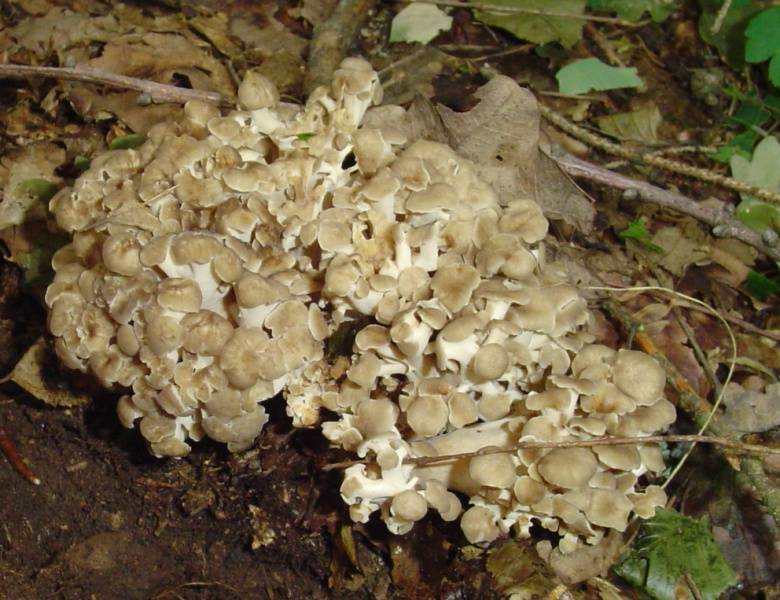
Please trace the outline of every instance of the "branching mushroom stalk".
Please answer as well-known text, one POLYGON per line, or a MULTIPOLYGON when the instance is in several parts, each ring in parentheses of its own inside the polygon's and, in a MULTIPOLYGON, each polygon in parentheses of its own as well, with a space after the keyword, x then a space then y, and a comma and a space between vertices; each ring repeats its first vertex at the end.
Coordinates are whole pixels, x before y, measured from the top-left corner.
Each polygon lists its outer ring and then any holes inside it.
POLYGON ((252 446, 267 419, 262 402, 282 392, 295 427, 320 427, 328 440, 365 460, 346 469, 341 494, 355 521, 366 521, 377 511, 392 532, 405 534, 432 508, 448 521, 459 518, 470 543, 489 542, 512 526, 527 537, 533 522, 559 534, 563 553, 600 540, 609 529, 624 531, 631 513, 648 518, 667 498, 660 486, 637 487, 641 477, 664 470, 657 444, 514 449, 520 443, 651 436, 675 421, 675 407, 664 398, 665 372, 648 354, 594 344, 587 303, 557 265, 545 263, 544 241, 549 224, 533 200, 499 197, 480 177, 475 166, 445 145, 427 140, 410 141, 396 124, 405 117, 402 107, 381 107, 385 120, 375 127, 360 126, 368 108, 382 99, 378 76, 367 62, 350 57, 342 62, 329 86, 315 89, 304 106, 282 103, 271 82, 250 70, 238 90, 238 108, 226 113, 203 101, 188 101, 182 121, 155 126, 141 148, 106 152, 69 188, 52 198, 51 211, 73 241, 54 256, 55 279, 45 294, 56 351, 66 366, 94 374, 105 386, 123 390, 117 411, 125 427, 137 425, 155 456, 185 456, 192 442, 208 436, 236 451, 252 446), (326 340, 351 324, 357 333, 345 357, 325 353, 326 340), (416 464, 413 459, 471 452, 475 455, 444 463, 416 464), (322 407, 338 417, 320 424, 322 407))

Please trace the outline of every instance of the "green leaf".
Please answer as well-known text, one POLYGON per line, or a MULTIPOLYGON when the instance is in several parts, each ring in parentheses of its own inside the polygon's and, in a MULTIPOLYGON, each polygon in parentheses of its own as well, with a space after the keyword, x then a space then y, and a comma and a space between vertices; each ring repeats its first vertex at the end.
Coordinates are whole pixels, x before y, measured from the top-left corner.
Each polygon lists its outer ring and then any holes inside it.
POLYGON ((111 150, 130 149, 137 148, 145 142, 145 136, 138 134, 130 134, 118 137, 111 141, 108 147, 111 150))
POLYGON ((594 10, 616 13, 619 18, 631 21, 638 21, 645 15, 648 11, 655 22, 661 22, 667 18, 674 12, 677 7, 677 0, 588 0, 588 7, 594 10))
POLYGON ((560 69, 556 75, 559 85, 559 92, 566 94, 580 94, 592 91, 603 91, 624 88, 634 88, 642 85, 642 81, 638 76, 635 68, 613 67, 595 58, 588 58, 572 62, 560 69))
POLYGON ((436 6, 430 4, 414 3, 408 5, 392 19, 389 42, 403 42, 412 43, 417 42, 426 44, 436 37, 441 31, 447 31, 451 28, 453 19, 436 6))
POLYGON ((771 295, 780 295, 780 282, 769 278, 762 274, 755 271, 750 271, 747 276, 743 284, 749 293, 761 301, 765 301, 771 295))
POLYGON ((723 0, 699 0, 702 11, 698 25, 699 33, 705 42, 717 48, 728 64, 733 68, 739 70, 744 66, 745 50, 745 30, 752 17, 761 10, 761 6, 751 0, 733 0, 718 32, 713 34, 712 28, 723 0))
POLYGON ((752 154, 753 148, 759 136, 754 130, 748 130, 734 136, 728 143, 723 146, 716 152, 708 155, 711 159, 724 163, 729 163, 734 155, 738 155, 750 160, 752 154))
POLYGON ((50 200, 60 188, 58 185, 42 178, 32 178, 19 183, 16 189, 17 194, 31 196, 43 202, 50 200))
MULTIPOLYGON (((755 148, 751 160, 739 155, 731 156, 730 163, 733 177, 740 181, 772 191, 780 192, 780 142, 772 136, 766 136, 755 148)), ((741 193, 742 201, 737 208, 737 217, 753 230, 761 232, 770 227, 780 230, 780 211, 776 205, 763 202, 747 194, 741 193)))
POLYGON ((296 134, 296 138, 303 141, 307 141, 314 137, 315 137, 316 133, 312 132, 304 132, 296 134))
POLYGON ((644 221, 640 218, 632 221, 626 229, 618 233, 619 237, 626 239, 633 239, 640 243, 649 251, 657 253, 663 253, 663 248, 652 242, 651 237, 646 228, 644 221))
POLYGON ((481 22, 507 30, 519 38, 538 44, 545 44, 551 42, 558 42, 567 49, 581 39, 584 20, 578 16, 584 14, 585 0, 491 0, 490 4, 505 6, 518 9, 524 9, 529 12, 510 13, 483 11, 475 11, 475 17, 481 22), (574 16, 560 16, 561 14, 574 16))
MULTIPOLYGON (((634 543, 629 553, 615 568, 615 572, 636 588, 640 589, 656 600, 678 600, 681 596, 675 592, 678 586, 688 589, 687 577, 692 581, 703 600, 717 600, 724 591, 738 582, 736 576, 724 559, 712 536, 707 517, 698 520, 690 518, 673 511, 659 509, 653 518, 645 522, 643 536, 634 543)), ((691 592, 687 597, 694 597, 691 592)))
POLYGON ((765 9, 752 18, 746 29, 745 33, 747 40, 745 48, 745 58, 747 62, 756 63, 766 61, 780 52, 780 6, 765 9))

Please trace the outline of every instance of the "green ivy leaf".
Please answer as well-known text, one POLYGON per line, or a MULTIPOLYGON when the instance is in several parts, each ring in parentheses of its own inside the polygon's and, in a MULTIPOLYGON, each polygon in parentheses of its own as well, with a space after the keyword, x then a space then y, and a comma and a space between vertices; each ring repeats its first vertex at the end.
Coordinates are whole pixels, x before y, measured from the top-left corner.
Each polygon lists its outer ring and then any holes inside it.
POLYGON ((677 600, 681 597, 675 592, 678 586, 690 587, 687 582, 689 577, 703 600, 717 600, 724 591, 738 582, 736 576, 724 559, 712 536, 707 517, 698 520, 690 518, 673 511, 659 509, 653 518, 644 523, 644 534, 634 544, 629 553, 615 568, 615 572, 633 586, 644 591, 654 600, 677 600))
POLYGON ((392 19, 389 42, 401 42, 426 44, 436 37, 441 31, 449 31, 452 25, 453 18, 434 5, 418 3, 408 5, 392 19))
POLYGON ((43 202, 50 200, 60 188, 57 184, 41 178, 32 178, 19 183, 16 189, 17 194, 31 196, 43 202))
POLYGON ((313 132, 304 132, 296 134, 296 138, 302 141, 307 141, 316 136, 314 135, 317 135, 313 132))
POLYGON ((588 0, 588 7, 595 10, 615 13, 620 18, 631 21, 637 21, 644 17, 644 13, 649 13, 654 22, 662 22, 674 12, 678 4, 677 0, 588 0))
POLYGON ((110 150, 131 149, 136 148, 143 144, 146 140, 145 136, 138 134, 129 134, 127 135, 118 137, 111 141, 108 147, 110 150))
POLYGON ((507 30, 519 38, 538 44, 545 44, 551 42, 558 42, 567 49, 581 39, 584 20, 578 16, 584 14, 585 0, 491 0, 490 4, 528 10, 528 13, 500 13, 487 10, 475 12, 475 17, 481 22, 507 30), (574 17, 560 16, 560 14, 575 15, 574 17))
POLYGON ((642 85, 642 81, 638 76, 635 68, 613 67, 595 58, 588 58, 572 62, 560 69, 556 75, 561 93, 574 95, 586 93, 590 91, 603 91, 624 88, 635 88, 642 85))

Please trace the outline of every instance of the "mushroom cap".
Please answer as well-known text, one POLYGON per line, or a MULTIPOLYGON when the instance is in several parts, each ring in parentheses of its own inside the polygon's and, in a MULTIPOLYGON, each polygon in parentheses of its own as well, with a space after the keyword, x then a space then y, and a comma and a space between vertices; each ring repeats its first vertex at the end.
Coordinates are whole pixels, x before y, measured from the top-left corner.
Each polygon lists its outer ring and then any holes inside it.
POLYGON ((420 396, 410 404, 406 411, 407 421, 416 434, 425 437, 431 437, 436 435, 442 431, 448 422, 449 414, 449 410, 447 404, 441 397, 435 396, 420 396))
POLYGON ((593 452, 589 448, 573 447, 554 449, 542 457, 536 465, 537 470, 544 480, 558 487, 571 489, 584 487, 597 471, 598 462, 593 452))
POLYGON ((588 519, 592 524, 614 529, 621 532, 624 531, 628 523, 628 517, 633 508, 632 502, 627 498, 625 494, 616 490, 595 488, 592 491, 590 502, 585 512, 588 519))
POLYGON ((496 518, 493 512, 489 509, 483 506, 472 506, 461 516, 461 528, 468 542, 472 544, 477 544, 485 542, 492 542, 499 536, 500 530, 496 522, 496 518))
POLYGON ((506 452, 489 454, 474 457, 469 462, 469 473, 472 479, 480 485, 497 488, 508 488, 513 485, 517 477, 515 470, 515 465, 510 453, 506 452))
POLYGON ((157 287, 157 299, 158 303, 161 307, 181 312, 192 313, 199 311, 201 307, 202 297, 201 290, 197 282, 190 279, 180 278, 167 278, 159 283, 157 287))
POLYGON ((279 93, 275 85, 266 77, 256 70, 248 70, 244 76, 238 90, 238 99, 240 107, 246 110, 257 110, 276 106, 279 101, 279 93))
POLYGON ((457 313, 470 301, 472 293, 479 283, 480 277, 476 269, 470 265, 454 263, 443 266, 437 270, 431 281, 431 287, 437 299, 452 313, 457 313))
POLYGON ((390 510, 393 515, 407 521, 415 522, 421 520, 426 514, 428 510, 428 504, 424 496, 418 492, 413 490, 406 490, 394 496, 391 502, 390 510))
POLYGON ((663 369, 654 358, 645 353, 631 350, 619 350, 613 368, 613 380, 616 386, 624 393, 634 399, 637 405, 642 406, 652 405, 662 397, 666 381, 666 376, 663 369))

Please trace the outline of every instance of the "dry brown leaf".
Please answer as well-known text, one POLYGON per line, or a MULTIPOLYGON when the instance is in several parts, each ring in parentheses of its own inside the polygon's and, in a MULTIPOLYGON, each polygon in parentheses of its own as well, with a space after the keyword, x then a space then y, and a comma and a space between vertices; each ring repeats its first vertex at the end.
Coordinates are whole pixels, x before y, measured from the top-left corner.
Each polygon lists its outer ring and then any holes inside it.
POLYGON ((23 191, 20 187, 23 182, 38 179, 57 184, 62 180, 54 172, 55 168, 65 161, 65 150, 59 146, 49 142, 40 142, 13 149, 0 160, 0 187, 3 191, 0 207, 0 230, 29 221, 43 219, 46 215, 46 203, 33 195, 23 191))
POLYGON ((75 394, 65 389, 57 387, 47 380, 47 373, 51 371, 51 365, 56 364, 56 360, 45 339, 41 336, 24 354, 7 379, 13 382, 37 399, 50 406, 57 407, 66 407, 81 406, 89 403, 90 397, 83 394, 75 394))
POLYGON ((479 165, 480 175, 492 185, 504 202, 518 198, 532 198, 539 204, 548 218, 561 219, 585 232, 591 230, 594 211, 588 200, 552 160, 539 151, 539 131, 540 115, 536 100, 531 92, 519 86, 509 77, 496 76, 475 93, 480 103, 468 112, 458 113, 445 107, 438 107, 445 125, 454 138, 456 151, 479 165))
POLYGON ((676 276, 682 275, 689 265, 708 261, 710 257, 710 249, 703 236, 697 236, 701 239, 695 239, 695 236, 687 235, 692 232, 690 226, 684 231, 677 227, 663 227, 652 236, 652 243, 661 248, 663 252, 656 254, 648 253, 649 258, 676 276))
POLYGON ((308 41, 292 33, 283 25, 269 14, 263 27, 259 27, 256 23, 247 18, 241 17, 231 18, 229 27, 230 33, 242 41, 247 48, 264 57, 268 57, 277 52, 286 51, 295 54, 302 55, 308 45, 308 41))
POLYGON ((557 548, 553 549, 549 541, 539 542, 536 546, 539 554, 551 568, 564 584, 573 585, 587 580, 591 578, 605 574, 618 559, 624 547, 622 536, 619 532, 612 531, 598 544, 593 546, 587 545, 569 554, 562 554, 557 548))
POLYGON ((765 393, 747 390, 735 383, 731 383, 725 390, 723 401, 725 408, 725 413, 721 419, 722 424, 739 434, 754 432, 764 432, 780 425, 780 383, 775 383, 767 386, 765 393))
POLYGON ((382 73, 384 96, 385 104, 407 104, 419 95, 425 98, 431 98, 434 94, 433 81, 441 72, 445 65, 452 65, 457 64, 458 60, 435 48, 426 47, 420 51, 404 57, 388 66, 388 70, 382 73))

